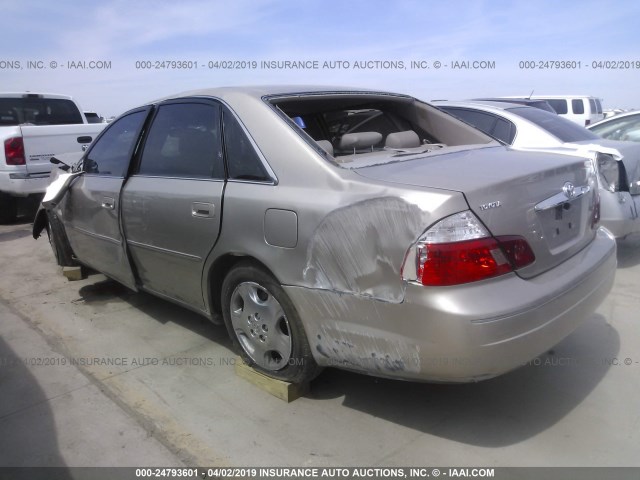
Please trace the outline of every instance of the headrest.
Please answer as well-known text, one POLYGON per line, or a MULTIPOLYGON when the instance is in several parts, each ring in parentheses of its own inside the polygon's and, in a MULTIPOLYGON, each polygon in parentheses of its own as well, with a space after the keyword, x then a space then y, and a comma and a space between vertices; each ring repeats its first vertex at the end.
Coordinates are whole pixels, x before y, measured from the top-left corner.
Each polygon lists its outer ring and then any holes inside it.
POLYGON ((388 135, 385 142, 385 147, 394 148, 410 148, 419 147, 421 143, 419 137, 414 130, 408 130, 406 131, 396 132, 388 135))
POLYGON ((359 149, 372 147, 382 140, 382 134, 378 132, 359 132, 357 133, 344 134, 340 140, 340 149, 359 149))
POLYGON ((327 140, 320 140, 316 142, 320 147, 330 155, 333 156, 334 152, 334 150, 332 144, 327 140))

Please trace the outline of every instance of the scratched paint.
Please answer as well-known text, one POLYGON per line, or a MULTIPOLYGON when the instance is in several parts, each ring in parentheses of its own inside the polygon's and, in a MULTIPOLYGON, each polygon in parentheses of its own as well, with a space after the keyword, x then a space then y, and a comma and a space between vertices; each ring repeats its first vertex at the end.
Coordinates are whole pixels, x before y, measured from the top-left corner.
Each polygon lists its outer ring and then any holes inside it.
POLYGON ((318 354, 327 358, 329 365, 364 369, 368 371, 387 372, 420 372, 420 354, 418 345, 407 344, 406 339, 394 339, 389 333, 384 337, 378 332, 351 331, 343 324, 336 322, 323 324, 320 329, 315 343, 318 354))
POLYGON ((304 271, 304 277, 310 287, 365 296, 389 302, 400 303, 404 297, 404 285, 400 272, 407 249, 413 244, 429 224, 429 215, 415 201, 411 202, 395 197, 383 197, 362 201, 334 211, 326 217, 316 230, 308 246, 306 267, 304 271))

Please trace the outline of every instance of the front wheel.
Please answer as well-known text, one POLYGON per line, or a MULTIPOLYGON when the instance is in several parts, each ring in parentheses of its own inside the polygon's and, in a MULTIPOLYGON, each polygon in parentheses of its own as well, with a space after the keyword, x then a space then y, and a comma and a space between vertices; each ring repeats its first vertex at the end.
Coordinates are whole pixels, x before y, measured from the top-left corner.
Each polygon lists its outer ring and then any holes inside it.
POLYGON ((282 288, 274 278, 262 269, 248 263, 243 263, 231 270, 223 282, 221 299, 224 320, 235 347, 247 363, 268 376, 295 383, 310 381, 318 374, 319 368, 314 359, 302 324, 294 306, 282 288))
POLYGON ((47 224, 46 228, 50 245, 53 251, 56 261, 59 266, 76 266, 77 264, 73 258, 73 254, 66 238, 64 228, 57 216, 51 212, 47 212, 47 224))

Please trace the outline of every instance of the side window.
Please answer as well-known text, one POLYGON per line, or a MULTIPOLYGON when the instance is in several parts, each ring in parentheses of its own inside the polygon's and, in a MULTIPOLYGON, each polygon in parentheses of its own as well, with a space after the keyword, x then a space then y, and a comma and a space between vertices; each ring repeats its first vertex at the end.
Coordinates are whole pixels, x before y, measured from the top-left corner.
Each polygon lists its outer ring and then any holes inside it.
POLYGON ((142 175, 194 178, 224 178, 220 129, 219 124, 220 111, 218 106, 199 103, 179 103, 160 106, 149 131, 142 155, 138 172, 142 175))
POLYGON ((92 147, 84 161, 83 167, 85 172, 89 173, 121 177, 125 175, 148 111, 140 111, 128 115, 119 119, 112 124, 108 128, 92 147))
POLYGON ((568 112, 568 104, 566 100, 564 99, 546 99, 546 100, 552 107, 556 112, 558 114, 567 114, 568 112))
POLYGON ((271 179, 266 170, 253 146, 243 130, 241 126, 232 114, 225 110, 223 114, 225 151, 228 170, 229 179, 260 181, 270 181, 271 179))
POLYGON ((492 135, 502 141, 508 144, 512 143, 515 136, 516 129, 514 125, 510 122, 503 119, 498 119, 493 131, 492 135))
POLYGON ((574 114, 584 114, 584 104, 582 99, 573 99, 572 102, 572 110, 574 114))

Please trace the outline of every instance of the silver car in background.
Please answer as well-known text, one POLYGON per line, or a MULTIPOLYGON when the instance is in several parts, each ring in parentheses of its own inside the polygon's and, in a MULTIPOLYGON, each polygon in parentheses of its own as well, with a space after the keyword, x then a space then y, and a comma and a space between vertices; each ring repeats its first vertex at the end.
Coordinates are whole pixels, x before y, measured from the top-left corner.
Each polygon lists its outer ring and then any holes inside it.
POLYGON ((535 108, 514 104, 479 101, 441 101, 433 103, 443 110, 463 120, 508 145, 518 148, 556 148, 580 155, 586 155, 591 152, 599 170, 599 179, 601 200, 602 225, 611 231, 615 237, 621 239, 633 234, 640 233, 640 144, 602 138, 588 130, 562 117, 535 108))
POLYGON ((619 113, 615 115, 588 126, 587 129, 601 137, 612 140, 616 140, 640 142, 640 111, 631 111, 619 113))
POLYGON ((91 267, 135 290, 143 290, 191 309, 225 325, 242 358, 267 375, 294 382, 312 379, 322 367, 338 367, 385 377, 456 382, 478 381, 512 370, 555 345, 591 314, 610 291, 616 268, 615 241, 599 225, 599 200, 593 163, 580 158, 533 152, 512 152, 478 130, 412 97, 384 92, 320 87, 247 87, 191 91, 129 111, 111 123, 74 168, 54 182, 33 225, 35 238, 46 228, 60 263, 77 262, 91 267))

